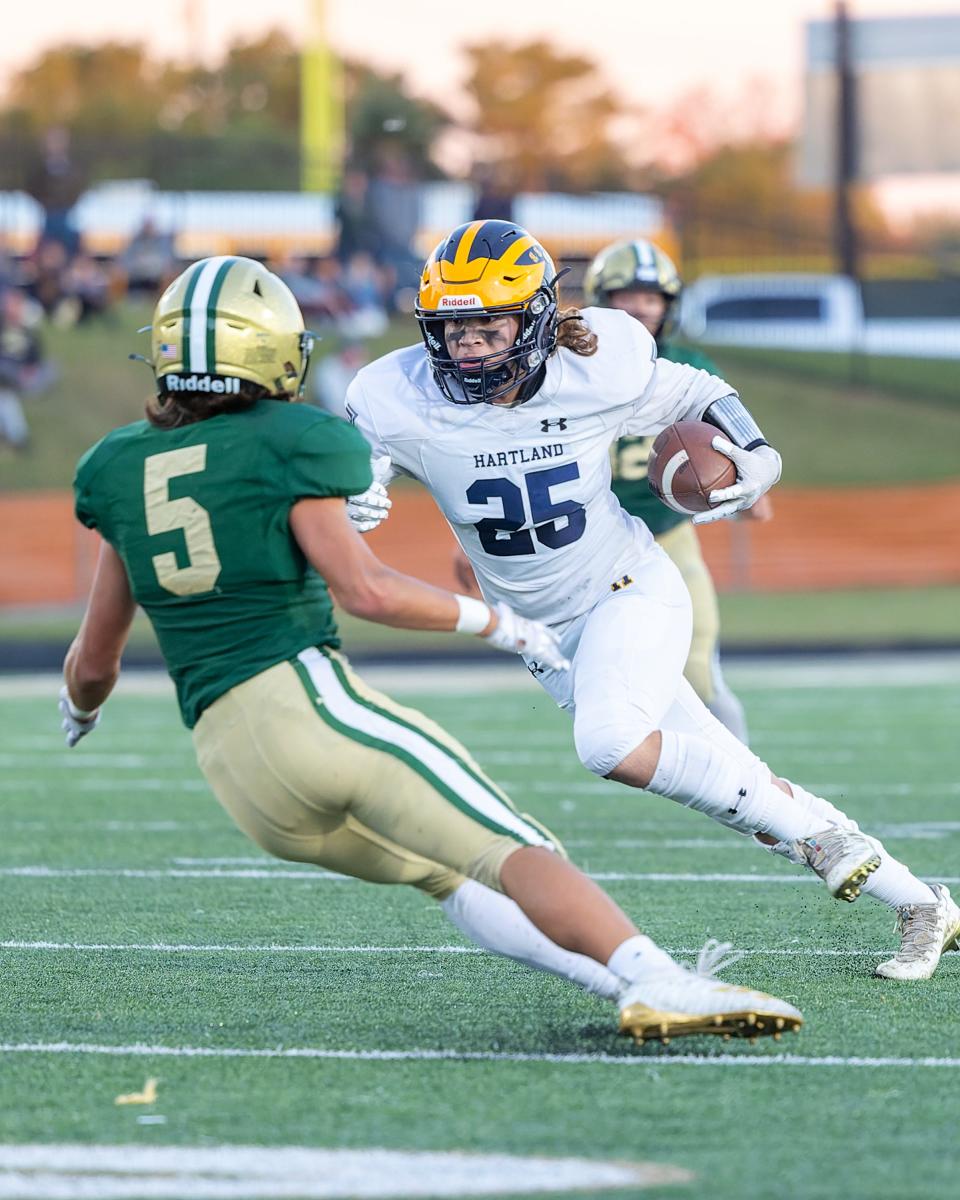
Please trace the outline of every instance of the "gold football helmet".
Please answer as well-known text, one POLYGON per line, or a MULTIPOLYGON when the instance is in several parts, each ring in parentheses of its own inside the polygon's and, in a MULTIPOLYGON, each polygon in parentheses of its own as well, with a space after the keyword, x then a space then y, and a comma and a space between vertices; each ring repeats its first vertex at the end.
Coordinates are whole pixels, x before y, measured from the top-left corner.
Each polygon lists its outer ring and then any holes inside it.
POLYGON ((613 291, 638 289, 658 292, 670 301, 676 301, 682 289, 682 283, 675 264, 665 252, 651 242, 643 240, 615 242, 599 252, 589 266, 584 277, 583 290, 588 304, 596 306, 609 306, 609 296, 613 291))
POLYGON ((218 393, 248 397, 273 396, 301 397, 314 336, 305 330, 300 307, 287 285, 260 263, 247 257, 209 257, 193 264, 168 286, 156 305, 152 327, 150 364, 156 377, 159 395, 164 398, 187 393, 218 393))
POLYGON ((667 304, 663 320, 656 334, 657 339, 670 332, 675 308, 682 290, 682 281, 675 265, 669 256, 654 243, 644 240, 614 242, 599 252, 586 271, 583 283, 584 296, 588 306, 611 307, 611 294, 618 291, 639 291, 654 292, 663 296, 667 304))
POLYGON ((461 404, 489 403, 519 387, 518 404, 534 395, 542 380, 546 359, 556 346, 558 315, 557 274, 550 256, 535 238, 515 223, 498 220, 478 220, 459 226, 435 248, 423 269, 415 311, 436 383, 448 400, 461 404), (444 323, 450 319, 475 316, 517 315, 520 323, 515 344, 508 353, 483 356, 465 373, 449 356, 444 339, 444 323))

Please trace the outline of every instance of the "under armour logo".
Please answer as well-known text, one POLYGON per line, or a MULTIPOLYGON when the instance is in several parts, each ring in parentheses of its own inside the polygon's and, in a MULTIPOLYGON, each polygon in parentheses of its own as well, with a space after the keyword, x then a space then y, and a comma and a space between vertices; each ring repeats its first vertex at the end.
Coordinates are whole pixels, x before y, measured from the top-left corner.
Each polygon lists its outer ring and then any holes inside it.
POLYGON ((620 580, 611 583, 610 587, 612 592, 617 592, 630 585, 634 582, 629 575, 623 575, 620 580))
POLYGON ((728 814, 736 814, 739 808, 739 804, 747 795, 746 789, 742 788, 738 790, 738 803, 736 807, 728 808, 728 814))
POLYGON ((526 664, 530 673, 535 676, 543 674, 545 672, 545 668, 537 662, 532 661, 526 664))
POLYGON ((565 431, 567 427, 567 420, 562 418, 553 420, 545 419, 541 420, 541 432, 548 433, 551 429, 556 428, 561 432, 565 431))

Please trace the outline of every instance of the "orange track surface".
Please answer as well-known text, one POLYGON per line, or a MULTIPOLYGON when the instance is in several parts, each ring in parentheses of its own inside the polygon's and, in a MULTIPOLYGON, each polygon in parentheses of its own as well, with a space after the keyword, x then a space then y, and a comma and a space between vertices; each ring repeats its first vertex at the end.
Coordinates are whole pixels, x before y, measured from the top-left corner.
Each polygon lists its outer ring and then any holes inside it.
MULTIPOLYGON (((720 590, 786 591, 879 586, 921 586, 960 582, 960 483, 886 489, 776 490, 774 521, 765 524, 726 521, 700 531, 704 551, 720 590)), ((0 605, 57 604, 81 600, 89 587, 98 539, 74 521, 69 492, 36 492, 0 497, 0 605)), ((452 587, 453 536, 430 498, 419 489, 395 489, 395 506, 385 527, 370 536, 370 544, 387 563, 434 583, 452 587)))

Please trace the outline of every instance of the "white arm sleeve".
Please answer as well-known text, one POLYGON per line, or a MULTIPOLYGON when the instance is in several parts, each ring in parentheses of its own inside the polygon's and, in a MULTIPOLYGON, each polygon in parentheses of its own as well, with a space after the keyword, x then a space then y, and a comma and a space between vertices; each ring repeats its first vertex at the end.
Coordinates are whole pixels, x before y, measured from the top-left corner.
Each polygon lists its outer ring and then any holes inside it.
POLYGON ((623 432, 631 435, 646 436, 658 433, 678 420, 699 420, 711 404, 722 397, 736 394, 736 390, 723 379, 691 366, 658 359, 655 364, 651 380, 635 404, 633 413, 628 417, 623 427, 623 432))

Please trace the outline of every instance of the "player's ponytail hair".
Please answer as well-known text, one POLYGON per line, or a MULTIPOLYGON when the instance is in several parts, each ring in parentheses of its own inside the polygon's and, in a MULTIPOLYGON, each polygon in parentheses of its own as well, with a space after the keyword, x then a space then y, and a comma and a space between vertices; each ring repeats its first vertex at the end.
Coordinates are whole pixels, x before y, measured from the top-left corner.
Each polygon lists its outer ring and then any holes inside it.
MULTIPOLYGON (((167 430, 202 421, 221 414, 245 411, 267 396, 266 388, 244 381, 239 394, 228 395, 188 392, 174 396, 160 394, 150 399, 146 404, 145 415, 148 422, 156 428, 167 430)), ((273 398, 287 400, 287 395, 279 395, 273 398)))
POLYGON ((580 356, 588 357, 596 353, 598 348, 598 337, 586 323, 579 309, 571 307, 561 310, 558 321, 557 346, 565 348, 580 356))

